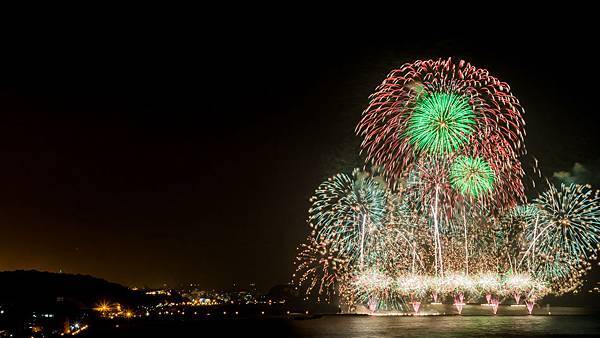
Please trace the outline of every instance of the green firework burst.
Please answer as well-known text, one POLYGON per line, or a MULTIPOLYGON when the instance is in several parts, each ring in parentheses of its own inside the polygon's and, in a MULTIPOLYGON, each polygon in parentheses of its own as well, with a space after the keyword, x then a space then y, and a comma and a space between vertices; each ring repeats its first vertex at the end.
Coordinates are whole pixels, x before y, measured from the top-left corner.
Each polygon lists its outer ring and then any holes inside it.
POLYGON ((489 193, 493 190, 494 178, 494 172, 488 163, 480 157, 476 157, 458 156, 450 167, 450 182, 453 188, 465 196, 476 197, 489 193))
POLYGON ((437 154, 445 154, 450 153, 456 150, 462 145, 469 141, 469 135, 473 132, 475 123, 475 114, 466 97, 456 94, 450 93, 434 92, 423 95, 418 99, 409 119, 405 134, 408 138, 410 143, 420 151, 424 151, 437 154))

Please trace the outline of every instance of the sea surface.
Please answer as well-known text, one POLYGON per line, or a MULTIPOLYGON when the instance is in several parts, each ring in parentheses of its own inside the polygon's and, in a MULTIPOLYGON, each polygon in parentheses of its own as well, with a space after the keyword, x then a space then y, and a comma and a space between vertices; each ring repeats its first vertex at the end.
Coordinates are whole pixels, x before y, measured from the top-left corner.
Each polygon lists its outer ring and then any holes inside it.
POLYGON ((396 317, 373 317, 369 316, 352 318, 331 317, 302 322, 293 323, 293 333, 299 336, 312 337, 444 337, 452 336, 459 337, 484 336, 536 336, 559 335, 600 335, 600 323, 597 316, 464 316, 396 317))
POLYGON ((181 321, 153 321, 122 323, 117 327, 91 328, 84 337, 216 337, 226 336, 249 337, 430 337, 475 337, 536 336, 570 336, 577 335, 600 336, 600 317, 596 315, 558 315, 510 316, 470 315, 462 316, 455 315, 441 316, 372 316, 326 315, 308 319, 289 319, 281 318, 181 321))

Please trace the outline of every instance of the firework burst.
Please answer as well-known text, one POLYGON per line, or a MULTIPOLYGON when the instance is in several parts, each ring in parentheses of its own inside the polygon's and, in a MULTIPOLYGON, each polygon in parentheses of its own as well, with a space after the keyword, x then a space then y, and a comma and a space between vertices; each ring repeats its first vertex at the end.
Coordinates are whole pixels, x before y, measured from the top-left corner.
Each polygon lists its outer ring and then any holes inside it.
POLYGON ((468 101, 465 97, 451 93, 443 93, 436 92, 422 95, 417 101, 407 124, 406 133, 409 143, 419 151, 423 151, 436 154, 447 154, 459 149, 461 145, 469 142, 468 136, 473 132, 475 121, 475 115, 468 101))
POLYGON ((296 271, 293 277, 293 283, 304 289, 306 295, 316 295, 317 300, 329 301, 333 297, 341 294, 340 289, 347 275, 348 269, 348 260, 344 258, 332 244, 332 242, 328 240, 320 242, 310 236, 298 249, 298 253, 296 257, 296 271))
POLYGON ((512 206, 524 196, 521 180, 523 173, 517 158, 525 152, 523 140, 524 132, 523 110, 507 84, 490 75, 487 70, 475 67, 463 61, 457 63, 450 59, 430 60, 404 64, 400 69, 392 71, 370 98, 370 103, 356 129, 357 133, 363 137, 362 150, 366 152, 367 160, 382 168, 392 185, 407 174, 407 169, 422 156, 448 156, 453 154, 484 158, 503 180, 511 180, 500 185, 512 206))
POLYGON ((494 184, 494 173, 489 164, 480 157, 472 158, 464 156, 460 156, 454 160, 450 172, 450 179, 451 185, 463 195, 475 198, 481 195, 489 194, 493 190, 494 184))
POLYGON ((363 260, 365 255, 365 244, 369 239, 369 233, 382 226, 382 223, 386 216, 387 194, 385 185, 367 173, 355 169, 351 175, 337 174, 320 185, 311 199, 312 205, 309 211, 309 222, 315 231, 315 237, 321 240, 333 240, 339 251, 354 261, 363 260))
POLYGON ((568 185, 562 184, 559 189, 553 186, 533 201, 540 210, 536 217, 527 228, 525 236, 527 241, 526 256, 533 264, 535 273, 549 281, 563 292, 572 290, 580 285, 581 278, 589 267, 589 259, 595 259, 600 241, 600 199, 597 191, 593 192, 590 186, 572 184, 568 185))
POLYGON ((312 231, 306 243, 299 248, 294 282, 324 301, 341 294, 351 309, 356 304, 366 305, 371 312, 384 309, 418 312, 422 301, 432 298, 435 303, 451 298, 460 314, 466 300, 475 301, 484 298, 495 314, 499 304, 512 298, 519 304, 522 296, 530 313, 536 301, 548 293, 559 294, 574 290, 580 286, 600 246, 600 197, 587 186, 576 185, 552 187, 528 204, 516 205, 526 201, 522 179, 524 175, 520 158, 525 152, 523 110, 506 83, 463 61, 447 60, 413 62, 392 71, 371 97, 356 130, 363 139, 361 146, 369 162, 383 174, 355 169, 351 175, 338 174, 321 183, 311 200, 309 220, 312 231))

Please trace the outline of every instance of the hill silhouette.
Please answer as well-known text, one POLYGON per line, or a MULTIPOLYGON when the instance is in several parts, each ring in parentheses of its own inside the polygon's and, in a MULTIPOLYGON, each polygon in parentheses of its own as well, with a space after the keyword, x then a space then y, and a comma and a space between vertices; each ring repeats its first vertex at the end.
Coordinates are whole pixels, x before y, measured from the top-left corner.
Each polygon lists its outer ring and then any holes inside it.
POLYGON ((0 304, 18 304, 22 306, 41 307, 50 306, 57 303, 69 304, 81 308, 91 308, 103 301, 115 303, 136 304, 148 302, 150 300, 141 292, 132 290, 124 286, 91 276, 87 275, 45 272, 33 270, 0 271, 0 304))

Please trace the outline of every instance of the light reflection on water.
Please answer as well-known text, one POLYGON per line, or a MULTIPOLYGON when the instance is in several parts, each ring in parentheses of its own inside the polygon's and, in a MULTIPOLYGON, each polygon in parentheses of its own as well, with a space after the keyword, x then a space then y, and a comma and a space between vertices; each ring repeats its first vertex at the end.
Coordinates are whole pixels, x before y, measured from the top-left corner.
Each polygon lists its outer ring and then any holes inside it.
POLYGON ((600 325, 598 316, 432 316, 410 317, 354 316, 325 316, 318 319, 298 321, 292 323, 294 333, 300 336, 315 337, 379 337, 402 336, 417 337, 468 336, 547 335, 573 335, 577 334, 600 335, 600 325))

